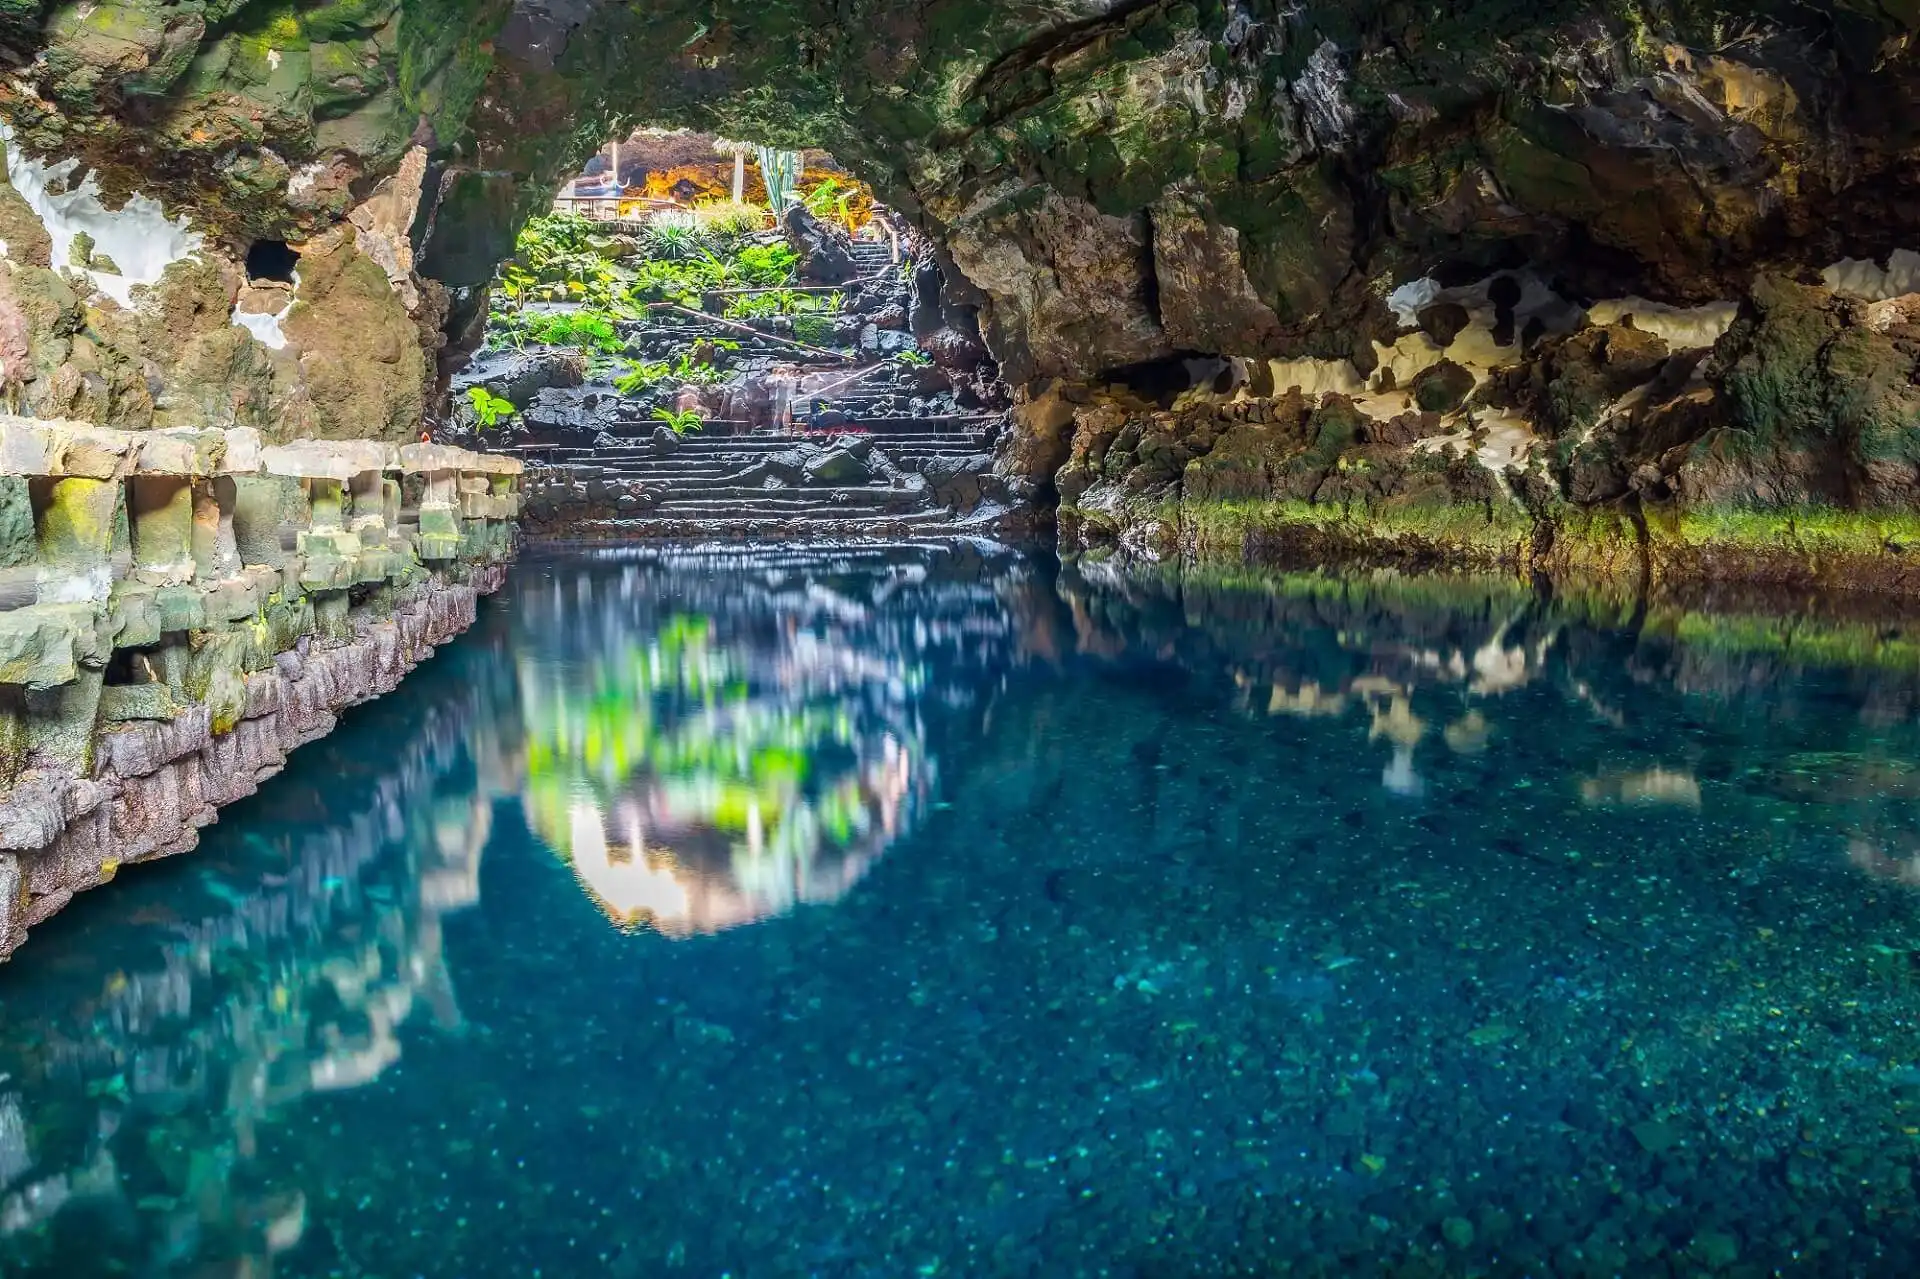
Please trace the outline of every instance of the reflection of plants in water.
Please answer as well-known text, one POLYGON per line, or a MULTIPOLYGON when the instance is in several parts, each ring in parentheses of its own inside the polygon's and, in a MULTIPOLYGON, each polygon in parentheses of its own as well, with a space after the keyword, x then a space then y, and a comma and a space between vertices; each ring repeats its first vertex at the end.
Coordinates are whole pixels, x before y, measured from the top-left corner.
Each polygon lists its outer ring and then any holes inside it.
POLYGON ((871 685, 911 689, 921 682, 899 665, 817 643, 784 625, 722 638, 711 616, 669 616, 651 635, 625 636, 612 648, 568 665, 564 678, 544 678, 540 668, 523 669, 529 734, 525 811, 534 830, 571 865, 604 910, 624 925, 650 921, 664 932, 708 930, 762 916, 818 894, 810 885, 823 874, 834 897, 856 878, 825 869, 853 860, 861 864, 896 828, 909 781, 918 774, 918 754, 862 710, 871 685))

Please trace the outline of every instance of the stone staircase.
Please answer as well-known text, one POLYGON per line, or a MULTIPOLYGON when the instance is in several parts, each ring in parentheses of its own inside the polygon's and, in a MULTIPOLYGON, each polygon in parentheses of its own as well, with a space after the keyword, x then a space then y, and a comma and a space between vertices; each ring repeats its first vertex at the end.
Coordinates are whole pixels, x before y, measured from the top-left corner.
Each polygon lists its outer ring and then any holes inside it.
MULTIPOLYGON (((531 444, 513 448, 529 464, 526 521, 529 532, 580 538, 779 539, 926 535, 989 522, 1005 509, 994 500, 1006 494, 987 472, 1005 414, 949 412, 909 376, 888 364, 877 378, 854 378, 827 396, 794 402, 795 427, 753 428, 745 421, 709 420, 701 431, 675 437, 640 403, 598 409, 598 442, 531 444)), ((673 348, 707 337, 748 340, 690 314, 646 327, 647 338, 673 348)), ((896 265, 885 243, 855 242, 853 253, 861 280, 883 279, 896 265)), ((768 343, 765 348, 788 366, 834 362, 768 343)), ((879 359, 869 351, 844 363, 849 375, 879 359)))
POLYGON ((587 518, 559 519, 556 530, 583 537, 686 537, 826 536, 950 529, 961 521, 939 485, 945 472, 985 468, 1000 419, 898 420, 862 423, 859 429, 825 431, 775 431, 648 438, 610 447, 550 450, 530 468, 530 489, 564 483, 587 518), (816 478, 806 461, 837 452, 855 456, 855 464, 828 465, 816 478), (783 472, 785 481, 771 477, 770 470, 783 472))
POLYGON ((895 266, 890 247, 886 243, 869 241, 854 241, 852 257, 860 279, 870 278, 895 266))

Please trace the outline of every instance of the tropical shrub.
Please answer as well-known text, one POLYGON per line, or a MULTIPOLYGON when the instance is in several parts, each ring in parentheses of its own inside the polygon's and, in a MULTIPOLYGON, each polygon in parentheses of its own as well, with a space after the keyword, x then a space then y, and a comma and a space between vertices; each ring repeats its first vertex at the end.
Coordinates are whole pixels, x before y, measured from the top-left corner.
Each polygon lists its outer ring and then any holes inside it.
POLYGON ((840 311, 845 297, 838 291, 823 296, 790 289, 774 289, 766 292, 739 295, 729 300, 724 317, 734 319, 768 318, 773 316, 840 311))
POLYGON ((792 281, 799 257, 790 246, 782 242, 769 245, 748 245, 740 249, 735 257, 735 273, 747 286, 762 287, 780 286, 792 281))

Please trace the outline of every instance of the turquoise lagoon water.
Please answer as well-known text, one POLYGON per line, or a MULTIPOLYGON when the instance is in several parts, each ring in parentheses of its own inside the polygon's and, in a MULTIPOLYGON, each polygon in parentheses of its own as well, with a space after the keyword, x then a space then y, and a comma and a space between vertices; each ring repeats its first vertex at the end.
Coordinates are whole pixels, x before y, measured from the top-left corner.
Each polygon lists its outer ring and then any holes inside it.
POLYGON ((195 854, 127 872, 42 928, 0 974, 0 1273, 10 1276, 1904 1275, 1920 1272, 1920 682, 1913 631, 1840 615, 1790 622, 1723 603, 1706 612, 1535 596, 1504 584, 1301 578, 1212 585, 1077 569, 970 548, 851 552, 623 550, 529 558, 473 631, 211 828, 195 854))

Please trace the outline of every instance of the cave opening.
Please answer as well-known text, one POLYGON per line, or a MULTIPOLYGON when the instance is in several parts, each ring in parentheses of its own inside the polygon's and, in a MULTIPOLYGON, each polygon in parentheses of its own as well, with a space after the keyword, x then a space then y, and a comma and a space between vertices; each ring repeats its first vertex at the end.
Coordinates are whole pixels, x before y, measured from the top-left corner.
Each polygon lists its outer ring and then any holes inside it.
POLYGON ((294 273, 301 255, 285 241, 276 239, 257 239, 250 244, 245 255, 245 269, 249 281, 271 281, 291 284, 295 282, 294 273))
POLYGON ((939 524, 1006 501, 986 473, 1009 403, 967 300, 949 295, 930 243, 868 184, 824 149, 774 147, 686 130, 641 129, 617 135, 579 165, 545 210, 526 221, 494 277, 472 358, 452 379, 447 439, 521 454, 550 466, 562 510, 531 501, 530 519, 574 526, 583 518, 641 530, 679 517, 725 523, 780 515, 866 531, 905 519, 939 524), (576 478, 589 471, 598 478, 582 494, 576 478))

